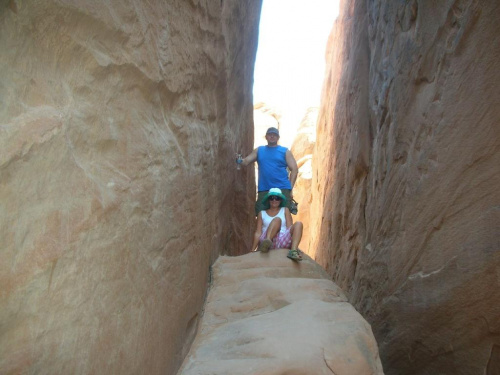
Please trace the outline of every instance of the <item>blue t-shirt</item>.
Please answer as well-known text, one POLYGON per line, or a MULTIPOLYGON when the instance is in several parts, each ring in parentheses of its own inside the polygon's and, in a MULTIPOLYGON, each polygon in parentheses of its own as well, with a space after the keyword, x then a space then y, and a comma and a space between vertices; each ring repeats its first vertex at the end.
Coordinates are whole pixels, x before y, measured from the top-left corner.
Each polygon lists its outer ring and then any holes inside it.
POLYGON ((258 186, 258 191, 267 191, 272 188, 291 189, 291 184, 288 175, 286 157, 287 148, 279 145, 275 147, 260 146, 257 151, 258 173, 259 177, 258 186))

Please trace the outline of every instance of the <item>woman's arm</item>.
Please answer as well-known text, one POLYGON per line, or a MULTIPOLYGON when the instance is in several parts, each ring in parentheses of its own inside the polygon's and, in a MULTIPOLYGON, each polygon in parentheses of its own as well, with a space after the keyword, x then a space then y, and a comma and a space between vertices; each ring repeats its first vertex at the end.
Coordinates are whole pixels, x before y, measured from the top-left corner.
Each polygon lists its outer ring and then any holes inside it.
POLYGON ((286 227, 289 228, 293 225, 293 220, 289 209, 287 208, 289 207, 285 207, 285 211, 286 227))
POLYGON ((259 239, 262 233, 262 229, 263 223, 262 218, 262 214, 260 211, 257 218, 256 230, 254 234, 254 237, 252 247, 250 250, 251 252, 256 250, 257 247, 259 243, 259 239))

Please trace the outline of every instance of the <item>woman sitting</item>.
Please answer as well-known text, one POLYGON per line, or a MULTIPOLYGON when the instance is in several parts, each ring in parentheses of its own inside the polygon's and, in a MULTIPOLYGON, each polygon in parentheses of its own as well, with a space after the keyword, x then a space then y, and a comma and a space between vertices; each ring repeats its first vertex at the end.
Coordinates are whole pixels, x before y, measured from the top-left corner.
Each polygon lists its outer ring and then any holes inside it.
POLYGON ((301 222, 293 223, 292 217, 290 212, 286 205, 286 199, 279 188, 272 188, 265 197, 263 202, 267 209, 260 211, 257 217, 257 226, 252 247, 252 251, 268 252, 270 249, 283 248, 291 249, 288 253, 287 257, 293 260, 302 260, 298 246, 302 236, 303 226, 301 222), (258 249, 255 250, 258 244, 258 249))

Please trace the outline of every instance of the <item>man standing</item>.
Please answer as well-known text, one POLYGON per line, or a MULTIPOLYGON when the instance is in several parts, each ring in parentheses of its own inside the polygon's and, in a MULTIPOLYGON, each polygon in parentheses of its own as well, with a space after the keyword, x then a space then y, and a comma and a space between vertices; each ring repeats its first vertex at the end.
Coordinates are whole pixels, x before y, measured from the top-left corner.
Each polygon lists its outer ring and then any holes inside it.
POLYGON ((255 213, 257 216, 259 212, 264 209, 263 199, 271 188, 279 188, 286 197, 287 205, 290 210, 293 197, 293 187, 296 181, 298 172, 297 164, 290 150, 285 147, 278 145, 279 135, 279 130, 274 127, 270 127, 266 133, 267 146, 261 146, 253 150, 252 153, 243 159, 238 159, 236 163, 246 166, 256 161, 258 164, 258 195, 255 207, 255 213), (288 175, 287 167, 291 173, 288 175))

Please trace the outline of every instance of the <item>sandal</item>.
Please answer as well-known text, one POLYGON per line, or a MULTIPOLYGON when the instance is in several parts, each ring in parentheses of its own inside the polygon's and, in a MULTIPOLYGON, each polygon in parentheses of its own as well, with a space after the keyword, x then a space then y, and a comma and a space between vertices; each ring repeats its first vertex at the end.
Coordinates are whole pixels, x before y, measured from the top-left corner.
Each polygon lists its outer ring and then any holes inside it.
POLYGON ((273 244, 271 240, 267 239, 264 239, 260 244, 257 251, 260 251, 264 253, 267 253, 272 245, 273 244))
POLYGON ((293 260, 300 261, 302 261, 302 256, 301 258, 300 251, 296 249, 294 250, 289 250, 287 257, 293 260))

